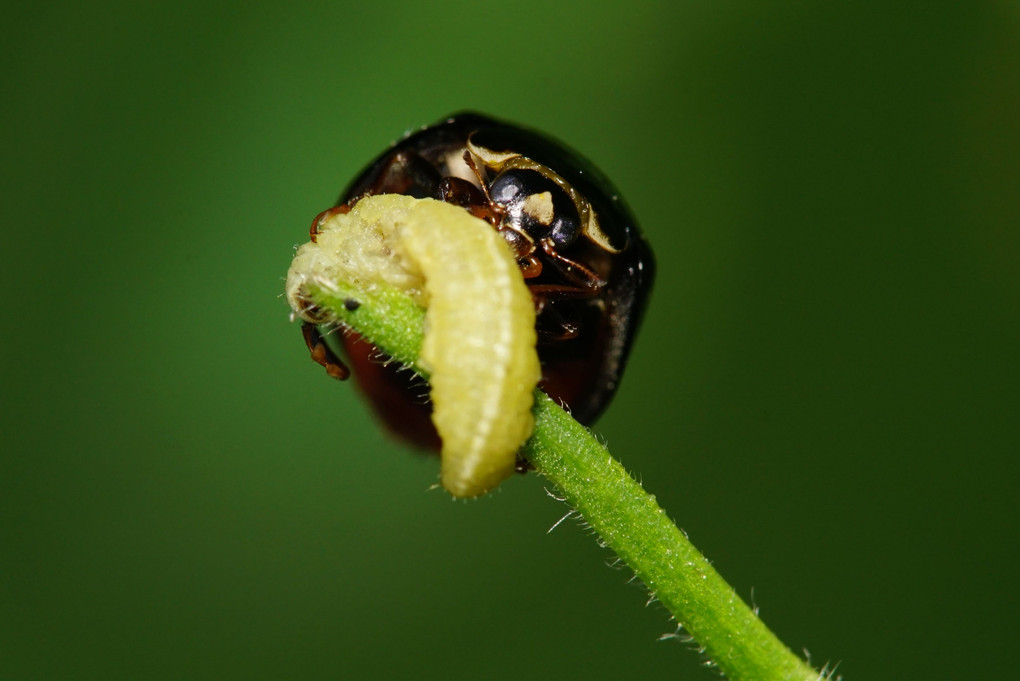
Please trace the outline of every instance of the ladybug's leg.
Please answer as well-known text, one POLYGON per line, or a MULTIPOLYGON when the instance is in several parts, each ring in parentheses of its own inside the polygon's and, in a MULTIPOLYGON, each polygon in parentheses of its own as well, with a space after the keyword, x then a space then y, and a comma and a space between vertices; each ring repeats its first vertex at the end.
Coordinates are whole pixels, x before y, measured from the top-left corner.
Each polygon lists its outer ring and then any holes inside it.
POLYGON ((589 287, 564 285, 546 284, 537 284, 533 285, 529 285, 529 289, 534 297, 540 297, 546 300, 580 299, 594 297, 598 294, 598 289, 593 289, 589 287))
POLYGON ((539 322, 536 327, 540 343, 547 343, 576 339, 582 331, 576 321, 562 315, 560 307, 550 304, 556 301, 579 300, 596 298, 607 282, 589 268, 563 256, 556 250, 551 239, 542 239, 538 242, 541 247, 541 251, 546 257, 546 264, 563 277, 563 283, 528 283, 529 289, 535 302, 539 322))
POLYGON ((512 228, 508 228, 501 222, 496 228, 514 251, 518 266, 525 279, 533 279, 542 274, 543 264, 536 253, 535 243, 529 238, 512 228))
POLYGON ((498 217, 491 209, 492 205, 483 192, 471 182, 457 177, 447 176, 442 179, 438 186, 436 199, 464 208, 475 217, 485 220, 494 226, 498 221, 498 217))
POLYGON ((533 255, 527 255, 529 256, 519 257, 517 261, 523 276, 526 279, 531 279, 539 276, 542 271, 542 265, 539 259, 533 255))
POLYGON ((492 201, 488 191, 487 180, 483 173, 478 167, 474 160, 473 154, 469 151, 465 151, 463 155, 463 160, 478 180, 478 184, 485 196, 487 203, 493 206, 496 205, 492 201))
POLYGON ((326 344, 321 333, 316 325, 305 321, 302 325, 302 332, 312 360, 324 367, 328 375, 339 380, 345 380, 350 376, 350 371, 344 363, 326 344))
POLYGON ((342 204, 322 212, 316 216, 313 220, 309 230, 310 239, 313 243, 317 242, 317 238, 320 226, 327 220, 332 217, 339 214, 347 214, 350 210, 350 204, 342 204))
POLYGON ((569 281, 571 285, 590 290, 590 295, 594 296, 608 283, 591 269, 580 263, 562 256, 556 249, 555 245, 551 239, 545 238, 538 241, 542 250, 549 258, 552 265, 569 281))

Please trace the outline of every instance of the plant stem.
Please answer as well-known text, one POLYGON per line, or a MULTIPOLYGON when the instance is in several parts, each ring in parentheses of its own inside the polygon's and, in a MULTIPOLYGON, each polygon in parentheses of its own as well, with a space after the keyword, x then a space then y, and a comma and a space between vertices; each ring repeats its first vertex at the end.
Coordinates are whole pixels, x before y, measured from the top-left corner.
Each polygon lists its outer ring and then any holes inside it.
MULTIPOLYGON (((590 433, 540 390, 535 390, 535 430, 521 452, 613 550, 629 566, 724 675, 736 681, 813 681, 825 677, 788 650, 731 588, 656 503, 654 496, 647 493, 590 433)), ((331 286, 309 286, 305 293, 313 303, 359 333, 394 359, 423 373, 417 361, 421 346, 424 311, 403 293, 386 289, 360 290, 342 282, 331 282, 331 286)))
POLYGON ((590 433, 544 394, 537 401, 535 434, 524 447, 524 455, 550 480, 607 544, 635 573, 725 675, 734 680, 818 680, 819 674, 788 650, 740 598, 678 528, 654 499, 590 433))

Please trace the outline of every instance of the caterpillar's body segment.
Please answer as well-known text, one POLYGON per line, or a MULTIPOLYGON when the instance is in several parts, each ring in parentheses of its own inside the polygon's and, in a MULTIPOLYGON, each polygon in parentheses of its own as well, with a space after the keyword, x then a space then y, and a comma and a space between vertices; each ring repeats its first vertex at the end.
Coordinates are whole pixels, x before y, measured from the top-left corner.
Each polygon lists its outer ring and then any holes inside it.
POLYGON ((303 245, 288 274, 287 296, 295 310, 303 309, 302 287, 307 282, 349 281, 364 286, 389 286, 413 294, 426 308, 426 326, 420 362, 430 375, 433 421, 442 441, 441 483, 455 497, 476 497, 492 489, 513 472, 517 451, 531 434, 533 392, 541 373, 536 348, 534 303, 514 257, 503 237, 484 221, 449 203, 384 193, 359 200, 347 214, 333 215, 319 225, 316 242, 303 245))
POLYGON ((410 257, 423 271, 427 300, 426 327, 421 360, 431 375, 433 420, 442 439, 442 485, 455 496, 474 497, 492 488, 513 472, 517 450, 530 435, 533 425, 531 411, 534 388, 540 376, 536 346, 534 303, 505 240, 484 222, 457 208, 457 219, 439 220, 452 206, 438 202, 424 202, 404 231, 404 243, 410 257))

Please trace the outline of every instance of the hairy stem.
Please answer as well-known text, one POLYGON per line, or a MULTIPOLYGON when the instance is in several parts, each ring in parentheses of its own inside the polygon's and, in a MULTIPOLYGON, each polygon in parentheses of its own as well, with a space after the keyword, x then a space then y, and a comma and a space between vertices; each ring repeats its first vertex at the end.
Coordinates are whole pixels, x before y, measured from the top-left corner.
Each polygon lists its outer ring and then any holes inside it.
MULTIPOLYGON (((656 502, 591 433, 539 390, 535 396, 535 430, 522 452, 540 474, 546 477, 613 551, 632 569, 723 674, 737 681, 816 680, 823 676, 785 647, 687 539, 656 502)), ((423 373, 418 363, 425 312, 402 292, 385 289, 361 290, 342 282, 331 282, 328 287, 309 285, 305 292, 310 302, 352 328, 396 360, 423 373)))

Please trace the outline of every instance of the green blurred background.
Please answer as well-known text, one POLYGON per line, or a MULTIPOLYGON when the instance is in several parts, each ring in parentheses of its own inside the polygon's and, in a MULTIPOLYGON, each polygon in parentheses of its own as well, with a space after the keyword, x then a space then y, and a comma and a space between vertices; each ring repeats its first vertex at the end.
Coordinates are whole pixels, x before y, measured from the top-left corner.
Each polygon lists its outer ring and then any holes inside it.
POLYGON ((544 129, 586 153, 613 178, 642 221, 661 264, 657 290, 620 394, 597 431, 789 646, 839 665, 846 679, 1013 677, 1018 626, 1016 457, 1020 444, 1020 10, 1015 2, 712 2, 562 5, 548 2, 415 4, 385 1, 366 3, 59 2, 6 8, 0 75, 4 221, 0 438, 0 679, 631 679, 715 677, 683 643, 655 640, 673 626, 575 523, 545 532, 565 512, 535 475, 515 478, 486 500, 458 504, 434 490, 437 462, 402 450, 378 430, 351 385, 337 384, 311 363, 281 295, 285 270, 310 221, 361 166, 404 131, 467 107, 544 129))

